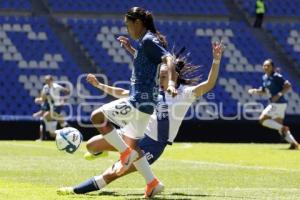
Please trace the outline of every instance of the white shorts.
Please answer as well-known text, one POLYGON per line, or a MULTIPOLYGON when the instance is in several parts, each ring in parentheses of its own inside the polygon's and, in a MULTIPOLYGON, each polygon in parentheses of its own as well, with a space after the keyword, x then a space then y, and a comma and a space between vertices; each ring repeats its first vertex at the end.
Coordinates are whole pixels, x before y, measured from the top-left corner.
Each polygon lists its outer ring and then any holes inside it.
POLYGON ((273 119, 279 118, 284 119, 285 113, 285 112, 287 105, 286 103, 272 103, 270 104, 263 110, 262 115, 265 115, 271 117, 273 119))
POLYGON ((56 121, 48 121, 44 120, 46 132, 47 131, 51 133, 55 132, 55 131, 57 127, 58 122, 56 121))
POLYGON ((150 119, 150 115, 142 112, 138 110, 130 103, 128 98, 121 98, 123 99, 116 100, 104 105, 98 109, 104 113, 104 114, 108 120, 122 128, 124 135, 134 139, 138 139, 143 137, 147 126, 150 119))

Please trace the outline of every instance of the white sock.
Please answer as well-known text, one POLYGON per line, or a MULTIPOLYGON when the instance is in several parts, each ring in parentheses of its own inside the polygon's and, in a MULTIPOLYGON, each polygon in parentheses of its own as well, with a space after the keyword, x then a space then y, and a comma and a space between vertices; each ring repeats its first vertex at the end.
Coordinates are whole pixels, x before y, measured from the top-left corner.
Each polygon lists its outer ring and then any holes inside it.
POLYGON ((102 175, 98 176, 95 176, 94 178, 99 189, 99 190, 105 187, 107 184, 104 179, 102 175))
POLYGON ((104 135, 103 134, 104 139, 120 152, 124 152, 128 147, 127 145, 120 136, 117 132, 115 128, 109 133, 104 135))
POLYGON ((283 126, 283 125, 271 119, 267 119, 263 121, 262 125, 269 128, 277 130, 280 132, 283 126))
POLYGON ((288 131, 285 136, 284 138, 287 142, 291 144, 292 143, 296 143, 296 142, 290 131, 288 131))
POLYGON ((155 178, 153 173, 148 162, 149 161, 147 161, 145 156, 143 156, 143 157, 133 163, 136 168, 141 175, 145 178, 147 184, 151 182, 155 178))

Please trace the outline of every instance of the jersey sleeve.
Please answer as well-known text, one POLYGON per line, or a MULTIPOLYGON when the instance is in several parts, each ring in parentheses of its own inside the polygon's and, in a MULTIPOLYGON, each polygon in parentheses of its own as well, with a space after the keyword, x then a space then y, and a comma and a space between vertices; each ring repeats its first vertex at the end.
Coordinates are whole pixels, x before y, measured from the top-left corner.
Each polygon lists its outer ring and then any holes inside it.
POLYGON ((283 86, 285 84, 286 80, 286 78, 285 80, 281 74, 277 74, 274 76, 274 80, 278 85, 283 86))
POLYGON ((49 87, 46 85, 44 85, 41 92, 42 95, 48 95, 49 93, 49 87))
POLYGON ((55 89, 57 89, 60 93, 63 89, 64 91, 64 87, 56 83, 55 84, 55 89))
POLYGON ((266 78, 264 74, 261 79, 262 81, 262 85, 258 88, 261 88, 264 93, 266 90, 265 82, 265 78, 266 78))
POLYGON ((152 62, 158 65, 158 64, 162 62, 162 57, 168 55, 169 53, 160 43, 157 38, 148 38, 143 41, 143 49, 147 58, 152 62))

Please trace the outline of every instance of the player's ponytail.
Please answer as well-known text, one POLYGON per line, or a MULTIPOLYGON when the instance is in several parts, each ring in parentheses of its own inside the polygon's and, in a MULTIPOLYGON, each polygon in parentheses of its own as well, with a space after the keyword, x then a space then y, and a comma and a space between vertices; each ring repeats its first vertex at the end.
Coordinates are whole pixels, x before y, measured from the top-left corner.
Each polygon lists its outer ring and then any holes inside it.
POLYGON ((178 74, 177 82, 176 84, 176 88, 179 88, 180 85, 194 85, 198 83, 200 81, 202 74, 198 74, 200 73, 200 66, 194 65, 190 63, 188 63, 186 56, 181 56, 181 54, 185 51, 185 47, 183 47, 179 52, 175 54, 175 58, 176 58, 175 62, 176 68, 175 66, 175 70, 178 74))
POLYGON ((132 7, 126 14, 126 18, 130 20, 134 21, 138 19, 141 20, 146 29, 152 32, 158 39, 163 46, 163 47, 167 48, 167 42, 166 37, 159 32, 156 28, 154 22, 153 15, 148 11, 142 8, 138 7, 132 7))
POLYGON ((146 17, 144 23, 145 27, 152 32, 152 33, 156 35, 156 36, 159 40, 163 46, 163 47, 167 48, 167 41, 165 36, 163 35, 158 31, 157 30, 155 26, 154 21, 152 14, 148 11, 146 11, 146 17))

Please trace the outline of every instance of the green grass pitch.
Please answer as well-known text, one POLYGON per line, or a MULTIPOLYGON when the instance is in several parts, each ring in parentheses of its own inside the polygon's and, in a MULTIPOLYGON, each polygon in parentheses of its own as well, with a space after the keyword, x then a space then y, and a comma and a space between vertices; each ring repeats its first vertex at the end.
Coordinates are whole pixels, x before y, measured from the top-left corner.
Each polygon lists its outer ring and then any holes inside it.
MULTIPOLYGON (((223 144, 201 143, 177 143, 168 147, 162 157, 153 166, 153 170, 166 186, 164 194, 158 195, 156 199, 217 199, 221 200, 234 199, 280 199, 300 199, 300 152, 287 150, 288 144, 223 144)), ((100 191, 84 195, 58 196, 55 190, 61 186, 70 186, 81 182, 101 172, 112 164, 117 158, 118 154, 112 153, 106 158, 102 158, 92 161, 83 160, 84 145, 73 155, 66 154, 57 150, 54 142, 10 141, 0 141, 0 200, 62 200, 69 199, 73 200, 100 199, 106 200, 123 199, 138 199, 142 197, 145 184, 143 178, 136 173, 120 179, 100 191)))

